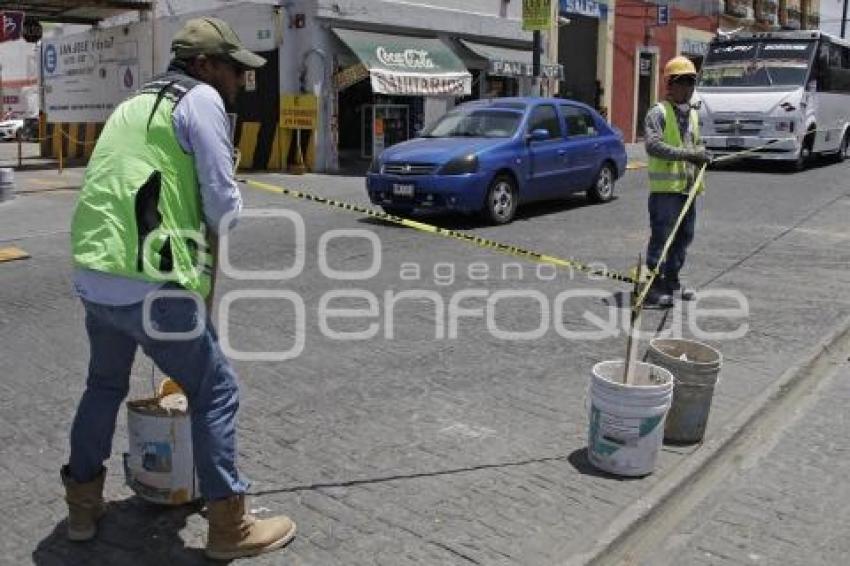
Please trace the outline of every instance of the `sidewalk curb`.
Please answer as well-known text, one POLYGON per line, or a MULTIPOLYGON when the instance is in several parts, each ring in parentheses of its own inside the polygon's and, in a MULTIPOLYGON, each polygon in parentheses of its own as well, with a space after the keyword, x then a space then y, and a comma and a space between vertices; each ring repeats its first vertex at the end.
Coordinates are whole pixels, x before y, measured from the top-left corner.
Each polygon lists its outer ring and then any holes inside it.
POLYGON ((566 566, 581 566, 604 562, 608 554, 627 538, 642 522, 655 515, 659 507, 683 491, 712 463, 718 460, 734 443, 774 402, 783 397, 801 379, 821 363, 829 363, 836 354, 833 350, 835 346, 850 339, 850 317, 836 327, 827 335, 798 363, 790 367, 761 394, 738 413, 730 424, 726 425, 718 434, 704 443, 691 455, 684 458, 644 495, 633 502, 616 517, 588 550, 575 555, 562 563, 566 566))

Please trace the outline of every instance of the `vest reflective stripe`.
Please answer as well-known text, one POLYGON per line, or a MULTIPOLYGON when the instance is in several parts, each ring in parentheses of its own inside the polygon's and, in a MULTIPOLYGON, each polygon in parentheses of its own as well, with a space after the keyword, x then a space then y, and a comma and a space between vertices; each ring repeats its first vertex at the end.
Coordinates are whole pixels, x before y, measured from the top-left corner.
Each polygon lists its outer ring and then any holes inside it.
POLYGON ((74 213, 71 230, 73 259, 76 266, 130 278, 156 282, 171 281, 207 297, 210 290, 212 262, 202 210, 199 185, 192 155, 185 153, 179 143, 173 127, 172 116, 174 108, 184 94, 199 83, 183 74, 170 73, 143 86, 136 94, 119 105, 107 120, 88 165, 83 186, 74 213))
MULTIPOLYGON (((661 193, 680 193, 689 191, 689 180, 695 179, 697 173, 694 165, 684 161, 673 161, 650 156, 648 171, 651 191, 661 193)), ((665 100, 661 105, 665 114, 665 125, 663 135, 664 144, 680 148, 696 146, 700 138, 699 122, 697 112, 691 108, 689 115, 690 133, 689 138, 683 142, 680 134, 677 117, 671 103, 665 100)), ((704 181, 697 188, 698 193, 704 190, 704 181)))

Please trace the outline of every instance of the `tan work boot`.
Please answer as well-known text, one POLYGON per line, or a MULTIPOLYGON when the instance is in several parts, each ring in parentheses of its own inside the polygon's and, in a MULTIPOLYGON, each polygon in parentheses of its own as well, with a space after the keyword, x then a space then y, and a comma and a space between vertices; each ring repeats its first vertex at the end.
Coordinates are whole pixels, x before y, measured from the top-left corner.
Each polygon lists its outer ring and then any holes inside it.
POLYGON ((283 515, 265 519, 259 519, 245 511, 245 495, 235 495, 225 499, 207 502, 207 517, 209 525, 207 546, 205 552, 206 556, 212 559, 227 560, 264 553, 283 547, 294 537, 296 529, 295 522, 283 515))
POLYGON ((98 520, 104 515, 106 509, 102 495, 106 469, 104 467, 98 477, 88 483, 79 483, 73 480, 66 465, 61 468, 61 478, 66 490, 66 500, 69 511, 67 522, 67 538, 72 541, 88 541, 96 536, 98 520))

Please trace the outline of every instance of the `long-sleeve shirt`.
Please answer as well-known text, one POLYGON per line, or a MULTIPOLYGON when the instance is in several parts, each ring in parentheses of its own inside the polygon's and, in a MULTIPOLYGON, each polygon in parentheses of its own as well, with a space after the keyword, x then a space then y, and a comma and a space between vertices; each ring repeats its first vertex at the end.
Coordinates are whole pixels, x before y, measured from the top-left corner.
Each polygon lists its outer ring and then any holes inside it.
MULTIPOLYGON (((230 212, 238 213, 242 206, 242 198, 233 173, 233 148, 230 132, 230 124, 221 95, 209 85, 201 84, 190 90, 178 103, 172 115, 172 121, 178 142, 186 152, 193 155, 198 178, 205 222, 209 229, 218 234, 220 221, 224 215, 230 212)), ((148 293, 161 287, 162 283, 138 280, 76 267, 74 274, 74 288, 78 296, 90 302, 117 306, 142 302, 148 293)), ((221 227, 229 229, 233 225, 221 227)))
MULTIPOLYGON (((644 129, 645 148, 648 155, 657 158, 672 161, 683 161, 692 152, 691 148, 677 147, 667 144, 664 140, 664 132, 666 125, 666 115, 663 105, 660 103, 653 106, 646 115, 644 129)), ((690 140, 692 135, 689 112, 683 112, 674 104, 673 109, 677 119, 681 140, 690 140)), ((688 175, 688 187, 694 182, 696 177, 696 171, 694 166, 687 166, 686 170, 688 175)))

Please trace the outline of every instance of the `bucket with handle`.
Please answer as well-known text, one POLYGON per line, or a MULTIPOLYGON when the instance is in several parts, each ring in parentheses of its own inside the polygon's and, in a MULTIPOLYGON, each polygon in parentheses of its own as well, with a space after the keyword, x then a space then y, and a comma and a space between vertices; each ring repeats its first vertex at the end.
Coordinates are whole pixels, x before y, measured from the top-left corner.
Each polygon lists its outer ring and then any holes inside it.
POLYGON ((684 339, 655 339, 650 342, 646 360, 670 371, 674 377, 674 388, 672 405, 666 421, 664 438, 667 442, 684 444, 701 442, 704 436, 707 424, 715 387, 722 364, 722 355, 717 349, 700 342, 684 339))
POLYGON ((140 497, 153 503, 176 505, 190 502, 200 497, 192 447, 191 425, 186 397, 174 381, 167 379, 161 383, 156 397, 127 402, 129 450, 124 456, 124 469, 127 485, 140 497))
POLYGON ((623 383, 624 360, 600 362, 594 366, 589 391, 589 412, 588 457, 592 465, 603 471, 622 476, 642 476, 652 473, 663 438, 664 420, 671 402, 673 387, 673 376, 665 369, 648 363, 634 362, 633 377, 629 385, 623 383))

